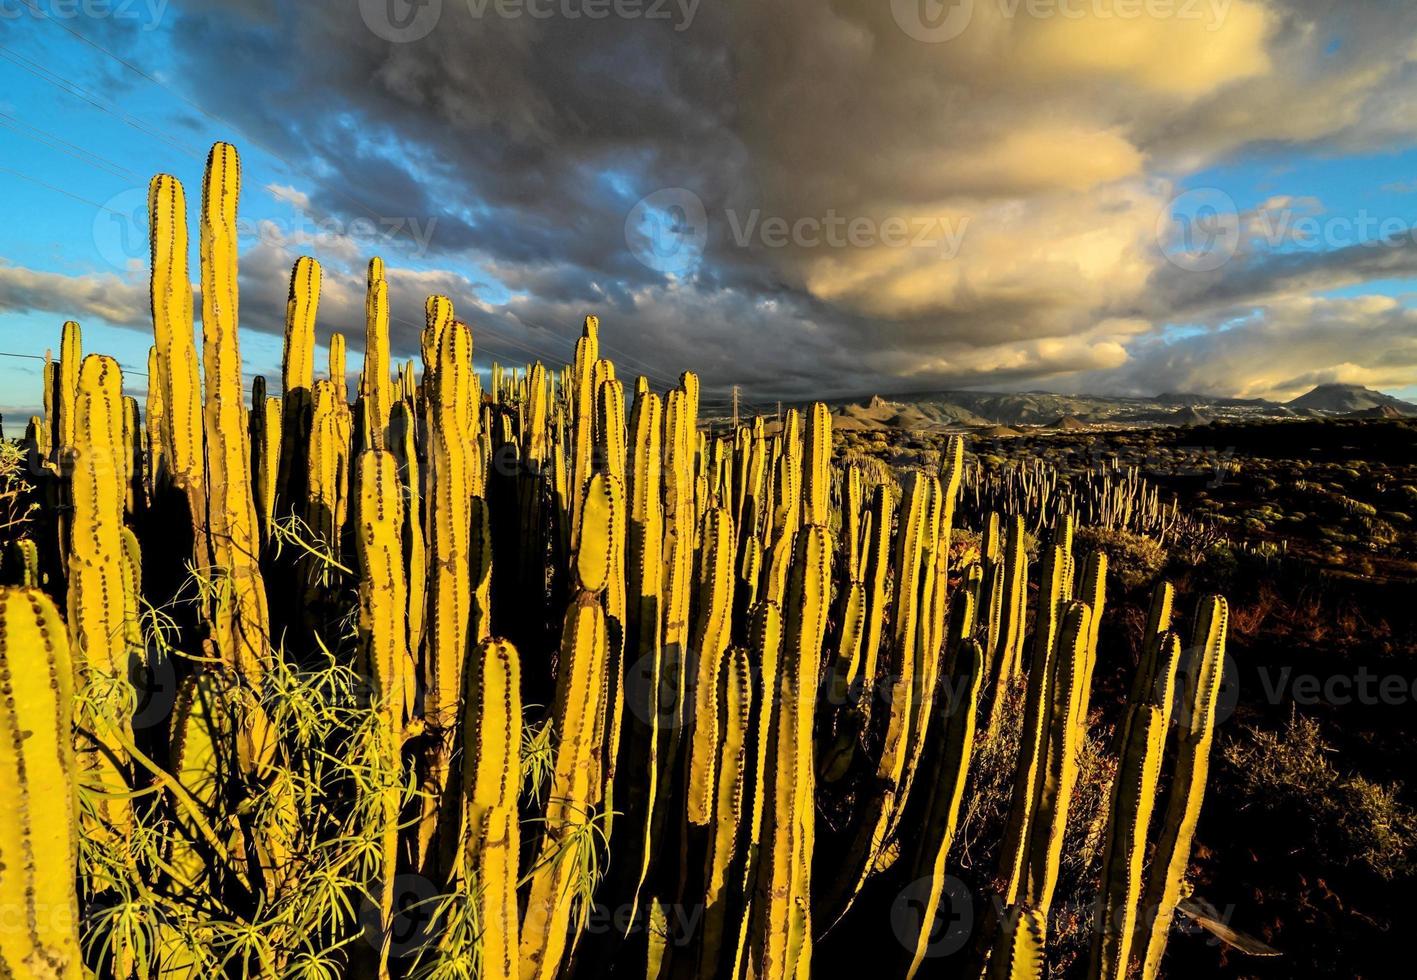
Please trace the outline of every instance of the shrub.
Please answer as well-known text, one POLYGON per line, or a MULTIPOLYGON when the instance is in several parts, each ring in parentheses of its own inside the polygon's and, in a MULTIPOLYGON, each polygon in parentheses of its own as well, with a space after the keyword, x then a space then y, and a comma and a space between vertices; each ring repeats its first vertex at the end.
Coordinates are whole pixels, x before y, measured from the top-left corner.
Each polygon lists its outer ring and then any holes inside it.
POLYGON ((1102 549, 1108 555, 1110 575, 1127 590, 1153 582, 1167 564, 1168 556, 1166 549, 1154 539, 1122 530, 1109 530, 1088 527, 1077 530, 1077 538, 1089 547, 1102 549))
POLYGON ((1315 858, 1336 867, 1361 867, 1388 881, 1411 874, 1417 867, 1417 813, 1399 801, 1400 784, 1382 786, 1359 776, 1344 776, 1333 766, 1318 721, 1295 714, 1280 732, 1247 727, 1243 736, 1228 740, 1223 749, 1228 779, 1234 782, 1241 810, 1258 811, 1266 825, 1305 848, 1316 849, 1315 858))

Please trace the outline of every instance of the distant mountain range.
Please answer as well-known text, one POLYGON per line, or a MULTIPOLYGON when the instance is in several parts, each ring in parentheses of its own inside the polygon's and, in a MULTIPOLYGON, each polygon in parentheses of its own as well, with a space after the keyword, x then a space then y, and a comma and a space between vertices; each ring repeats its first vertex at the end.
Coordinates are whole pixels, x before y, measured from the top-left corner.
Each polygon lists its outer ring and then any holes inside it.
POLYGON ((1246 421, 1292 418, 1386 418, 1417 417, 1417 405, 1357 384, 1323 384, 1288 402, 1210 396, 1197 393, 1165 393, 1151 397, 1127 396, 1064 395, 1045 392, 1006 393, 973 391, 922 392, 839 402, 833 404, 834 426, 842 431, 917 430, 1028 426, 1062 430, 1083 430, 1096 426, 1135 425, 1198 425, 1220 420, 1246 421))

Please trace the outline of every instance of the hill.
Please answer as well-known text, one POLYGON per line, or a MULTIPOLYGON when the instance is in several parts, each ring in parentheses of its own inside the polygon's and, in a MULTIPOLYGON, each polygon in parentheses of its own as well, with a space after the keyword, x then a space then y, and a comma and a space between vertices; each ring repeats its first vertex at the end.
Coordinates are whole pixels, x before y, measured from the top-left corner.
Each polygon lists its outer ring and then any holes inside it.
POLYGON ((1285 404, 1294 410, 1348 415, 1389 406, 1402 416, 1417 416, 1417 405, 1361 385, 1332 383, 1319 385, 1285 404))

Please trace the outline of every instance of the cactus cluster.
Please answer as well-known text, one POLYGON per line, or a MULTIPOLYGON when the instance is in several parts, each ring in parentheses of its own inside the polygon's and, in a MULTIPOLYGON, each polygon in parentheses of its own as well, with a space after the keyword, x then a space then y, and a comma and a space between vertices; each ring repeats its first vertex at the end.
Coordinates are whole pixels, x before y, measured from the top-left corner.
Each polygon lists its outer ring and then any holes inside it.
MULTIPOLYGON (((154 342, 142 412, 112 358, 82 354, 78 325, 65 324, 59 361, 46 364, 46 412, 26 436, 59 508, 20 555, 0 596, 0 745, 12 789, 0 821, 0 884, 18 908, 46 908, 0 936, 0 972, 18 976, 592 976, 800 978, 812 974, 816 946, 836 929, 887 929, 875 893, 887 883, 925 882, 920 929, 879 959, 901 977, 925 970, 981 736, 1020 724, 1018 768, 996 869, 998 910, 955 966, 977 976, 1042 977, 1063 838, 1087 729, 1108 582, 1105 555, 1074 556, 1072 517, 1054 519, 1046 545, 1022 512, 988 519, 977 556, 951 548, 967 456, 955 437, 937 467, 897 475, 835 462, 830 411, 820 403, 711 437, 699 423, 700 380, 688 371, 664 394, 623 380, 601 352, 599 320, 586 317, 570 365, 475 368, 473 331, 444 296, 427 299, 418 368, 393 360, 385 264, 368 263, 364 356, 351 403, 343 334, 328 336, 328 374, 316 377, 321 266, 301 256, 291 269, 279 394, 258 377, 246 402, 238 340, 236 213, 241 171, 235 148, 217 143, 208 160, 199 213, 201 354, 197 355, 183 185, 163 174, 149 188, 154 342)), ((1225 634, 1224 600, 1203 600, 1187 665, 1172 625, 1173 590, 1160 587, 1120 730, 1091 964, 1093 976, 1156 975, 1184 880, 1206 775, 1225 634), (1162 760, 1173 731, 1176 747, 1163 802, 1162 760)))

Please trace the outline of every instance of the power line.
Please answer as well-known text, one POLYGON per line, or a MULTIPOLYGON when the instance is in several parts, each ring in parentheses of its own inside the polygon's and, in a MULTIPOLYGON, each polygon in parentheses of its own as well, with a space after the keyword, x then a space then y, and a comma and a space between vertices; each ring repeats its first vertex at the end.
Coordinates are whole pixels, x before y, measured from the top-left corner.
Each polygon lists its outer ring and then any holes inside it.
POLYGON ((104 205, 19 171, 6 167, 0 166, 0 172, 7 173, 105 212, 126 219, 130 217, 104 205))
POLYGON ((0 109, 0 125, 51 149, 57 150, 98 169, 108 172, 114 176, 137 180, 136 174, 124 167, 98 154, 94 153, 7 113, 0 109))
POLYGON ((195 159, 203 159, 203 153, 169 134, 164 133, 63 77, 13 50, 0 45, 0 55, 22 70, 100 111, 113 116, 126 125, 195 159))
MULTIPOLYGON (((52 359, 47 356, 0 351, 0 357, 46 361, 52 359)), ((140 371, 118 362, 119 367, 125 375, 132 375, 145 377, 149 377, 148 372, 140 371)))

